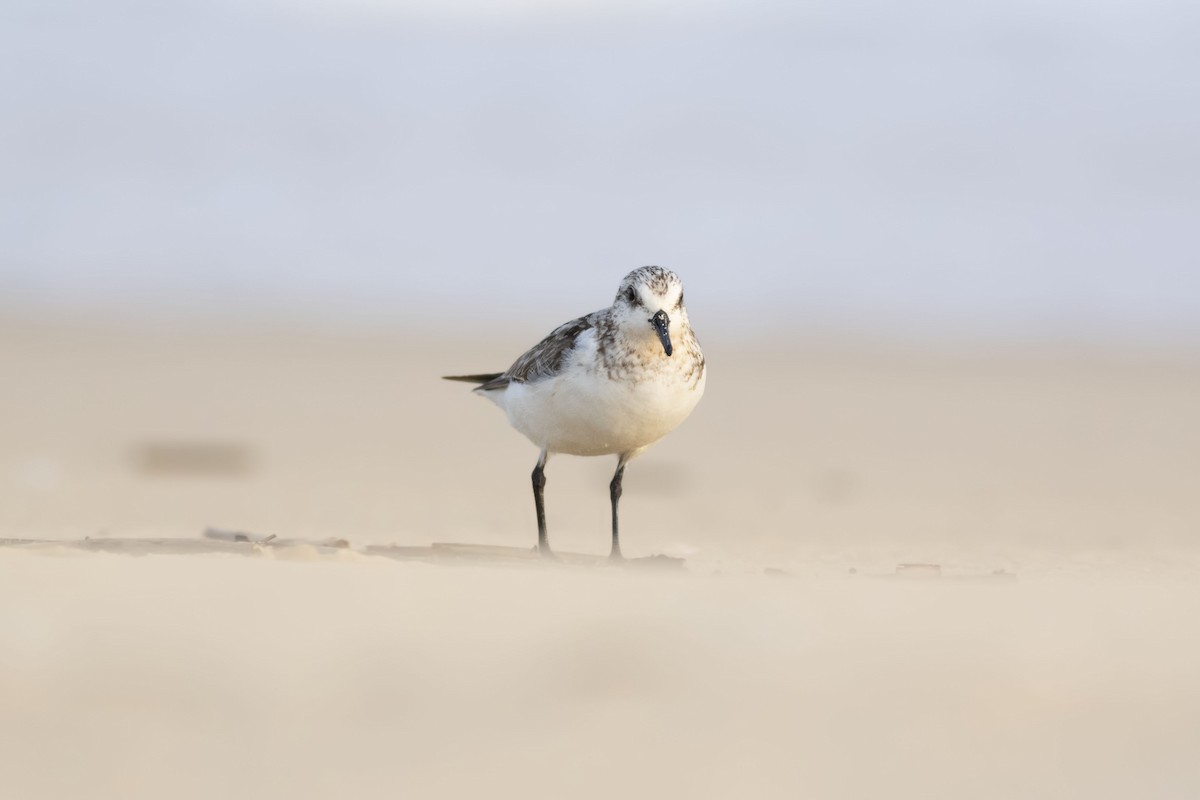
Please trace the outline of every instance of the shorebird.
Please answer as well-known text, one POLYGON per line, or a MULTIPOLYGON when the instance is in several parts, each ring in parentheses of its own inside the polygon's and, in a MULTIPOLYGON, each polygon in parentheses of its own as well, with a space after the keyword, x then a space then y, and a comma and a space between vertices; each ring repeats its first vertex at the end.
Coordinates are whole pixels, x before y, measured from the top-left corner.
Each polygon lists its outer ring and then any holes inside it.
POLYGON ((561 325, 501 373, 449 376, 445 379, 480 384, 474 389, 505 411, 511 425, 541 449, 532 477, 538 532, 538 552, 550 556, 544 505, 545 467, 550 456, 557 453, 581 456, 617 455, 617 468, 610 484, 612 515, 611 559, 622 559, 617 513, 626 463, 681 424, 700 401, 706 382, 705 360, 685 310, 682 281, 675 273, 654 265, 632 270, 622 281, 611 306, 561 325))

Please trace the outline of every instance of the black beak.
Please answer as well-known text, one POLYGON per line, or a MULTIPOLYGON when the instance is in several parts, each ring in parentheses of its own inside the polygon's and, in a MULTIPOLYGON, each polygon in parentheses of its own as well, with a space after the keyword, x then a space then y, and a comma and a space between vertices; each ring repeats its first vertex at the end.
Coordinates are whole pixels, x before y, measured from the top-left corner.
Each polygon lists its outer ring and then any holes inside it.
POLYGON ((662 344, 665 354, 669 357, 673 354, 673 349, 669 333, 669 329, 670 319, 664 310, 658 310, 649 321, 657 334, 662 344))

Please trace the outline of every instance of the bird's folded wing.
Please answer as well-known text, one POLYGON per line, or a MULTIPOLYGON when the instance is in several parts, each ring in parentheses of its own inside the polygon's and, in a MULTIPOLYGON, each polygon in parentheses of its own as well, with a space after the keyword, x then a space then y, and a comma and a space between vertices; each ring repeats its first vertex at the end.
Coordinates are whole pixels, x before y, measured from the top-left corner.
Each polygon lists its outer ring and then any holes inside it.
POLYGON ((517 359, 501 378, 512 381, 530 383, 552 377, 559 373, 565 364, 567 355, 572 351, 579 336, 594 326, 597 314, 603 312, 597 312, 569 322, 557 328, 540 342, 517 359))

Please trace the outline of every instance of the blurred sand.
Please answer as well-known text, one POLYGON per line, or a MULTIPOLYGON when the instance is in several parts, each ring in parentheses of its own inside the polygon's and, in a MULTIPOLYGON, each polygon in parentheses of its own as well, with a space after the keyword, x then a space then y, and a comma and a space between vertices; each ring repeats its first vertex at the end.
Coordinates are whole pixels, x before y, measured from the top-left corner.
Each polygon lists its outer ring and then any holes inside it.
MULTIPOLYGON (((1200 790, 1200 646, 1199 637, 1200 358, 1036 349, 955 353, 813 343, 771 347, 707 347, 712 369, 706 399, 685 426, 628 468, 623 513, 625 551, 687 556, 689 569, 678 574, 562 567, 413 564, 360 555, 127 556, 0 550, 0 782, 4 797, 763 796, 794 797, 1194 797, 1200 790), (939 562, 949 576, 1015 572, 1015 583, 877 580, 901 562, 939 562)), ((535 538, 527 477, 536 454, 489 404, 437 375, 504 368, 531 336, 478 343, 417 338, 154 331, 8 324, 0 329, 0 537, 195 536, 208 524, 288 537, 345 537, 357 545, 451 541, 530 546, 535 538), (203 445, 195 463, 170 454, 203 445)), ((596 554, 606 549, 608 460, 556 459, 547 470, 551 539, 558 547, 596 554)))

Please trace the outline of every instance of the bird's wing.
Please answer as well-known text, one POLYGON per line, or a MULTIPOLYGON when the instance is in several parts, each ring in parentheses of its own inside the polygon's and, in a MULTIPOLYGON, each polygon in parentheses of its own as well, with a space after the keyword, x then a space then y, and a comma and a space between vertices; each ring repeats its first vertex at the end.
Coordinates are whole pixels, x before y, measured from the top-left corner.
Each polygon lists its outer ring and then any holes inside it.
MULTIPOLYGON (((540 342, 517 359, 504 374, 490 383, 503 382, 502 386, 510 382, 532 383, 555 376, 561 371, 566 362, 568 354, 573 350, 580 335, 596 325, 599 311, 566 323, 557 328, 540 342)), ((481 389, 498 388, 484 384, 481 389)))

